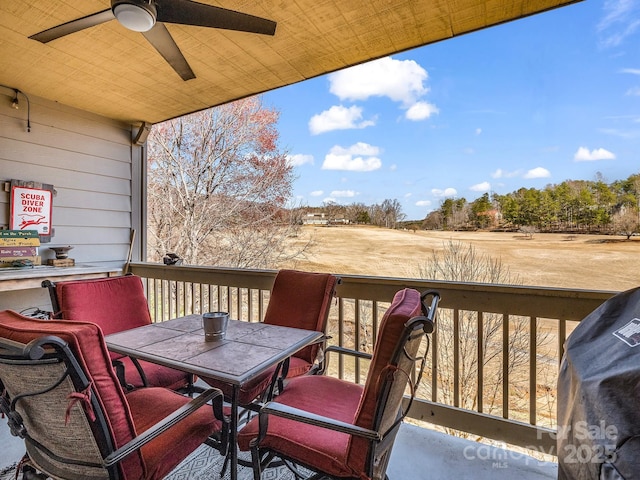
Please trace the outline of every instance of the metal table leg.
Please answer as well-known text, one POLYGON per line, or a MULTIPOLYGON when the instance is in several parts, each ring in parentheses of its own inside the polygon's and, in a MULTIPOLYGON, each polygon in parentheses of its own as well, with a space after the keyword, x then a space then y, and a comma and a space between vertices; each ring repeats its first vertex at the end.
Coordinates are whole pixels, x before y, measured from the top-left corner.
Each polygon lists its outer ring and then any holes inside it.
POLYGON ((230 474, 231 480, 237 480, 238 470, 238 457, 237 440, 238 418, 238 411, 239 385, 233 385, 231 403, 230 435, 229 438, 229 452, 231 464, 231 470, 230 474))

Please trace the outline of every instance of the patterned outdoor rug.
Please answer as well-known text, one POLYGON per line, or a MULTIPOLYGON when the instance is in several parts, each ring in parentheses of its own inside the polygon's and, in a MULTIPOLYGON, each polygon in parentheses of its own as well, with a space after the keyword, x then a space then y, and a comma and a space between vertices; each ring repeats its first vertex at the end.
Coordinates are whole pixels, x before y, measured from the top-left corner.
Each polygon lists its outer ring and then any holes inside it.
MULTIPOLYGON (((220 474, 224 460, 215 449, 202 445, 188 457, 170 474, 164 480, 226 480, 230 479, 230 474, 228 468, 223 478, 220 474)), ((285 467, 279 467, 266 470, 262 476, 262 480, 294 480, 293 474, 285 467)), ((4 468, 0 473, 0 480, 15 480, 15 465, 4 468)), ((253 480, 252 469, 249 467, 239 466, 238 476, 238 480, 253 480)), ((250 454, 246 453, 241 453, 241 457, 250 461, 250 454)), ((22 478, 21 474, 18 479, 22 478)))
MULTIPOLYGON (((220 474, 224 460, 215 449, 203 445, 196 450, 179 465, 165 480, 205 480, 222 479, 226 480, 230 479, 230 475, 228 467, 224 477, 220 477, 220 474)), ((262 474, 262 480, 294 480, 294 476, 285 466, 269 469, 262 474)), ((238 470, 238 480, 253 480, 252 468, 239 465, 238 470)), ((250 462, 250 454, 247 452, 241 452, 240 457, 250 462)))

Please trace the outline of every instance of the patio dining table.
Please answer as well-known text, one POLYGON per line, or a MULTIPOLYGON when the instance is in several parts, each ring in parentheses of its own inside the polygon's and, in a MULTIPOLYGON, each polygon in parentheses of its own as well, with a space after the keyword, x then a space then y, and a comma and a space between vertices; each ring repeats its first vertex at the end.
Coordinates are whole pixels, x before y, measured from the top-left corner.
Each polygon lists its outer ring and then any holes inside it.
POLYGON ((202 323, 202 315, 195 314, 162 322, 155 323, 106 336, 107 347, 114 352, 181 370, 198 376, 211 378, 227 383, 232 387, 230 431, 230 448, 231 480, 237 480, 238 456, 237 448, 238 394, 242 385, 271 367, 278 364, 302 348, 319 340, 322 336, 321 332, 279 326, 256 322, 230 320, 224 339, 206 343, 202 323))

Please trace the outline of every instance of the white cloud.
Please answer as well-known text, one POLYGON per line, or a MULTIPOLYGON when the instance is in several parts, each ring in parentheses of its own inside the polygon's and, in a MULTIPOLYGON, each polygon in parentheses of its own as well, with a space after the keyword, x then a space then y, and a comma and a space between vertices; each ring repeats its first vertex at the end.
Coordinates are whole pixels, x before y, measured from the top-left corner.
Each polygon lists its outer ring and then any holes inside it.
POLYGON ((392 171, 396 171, 398 167, 397 164, 393 164, 389 166, 389 170, 392 171))
POLYGON ((498 179, 501 178, 510 178, 517 177, 521 172, 520 170, 512 171, 511 172, 507 172, 499 168, 495 171, 495 172, 491 174, 492 178, 498 179))
POLYGON ((414 104, 407 109, 405 116, 408 120, 416 121, 423 120, 429 118, 433 114, 439 114, 439 109, 434 105, 423 101, 419 101, 414 104))
POLYGON ((320 196, 324 194, 323 190, 315 190, 310 193, 311 196, 320 196))
POLYGON ((605 14, 597 26, 598 33, 601 35, 600 41, 600 45, 605 48, 618 46, 624 42, 626 38, 634 34, 640 27, 639 11, 640 7, 635 0, 605 0, 603 8, 605 14))
POLYGON ((457 194, 457 190, 454 188, 450 187, 443 190, 439 189, 432 189, 431 192, 435 197, 453 197, 457 194))
POLYGON ((380 148, 376 146, 371 145, 364 142, 357 142, 357 143, 345 149, 345 148, 337 146, 333 147, 332 152, 335 148, 337 152, 347 152, 352 154, 369 156, 376 155, 380 154, 380 148))
POLYGON ((358 193, 352 190, 335 190, 330 193, 331 198, 332 197, 346 197, 348 198, 355 197, 358 193))
POLYGON ((625 68, 619 71, 622 73, 627 73, 636 75, 640 75, 640 69, 630 68, 625 68))
POLYGON ((336 200, 336 198, 330 197, 326 197, 323 199, 323 203, 337 203, 336 200))
POLYGON ((546 169, 542 167, 536 167, 536 168, 528 170, 523 176, 523 178, 527 179, 546 178, 550 177, 551 173, 546 169))
POLYGON ((386 97, 395 102, 399 102, 406 111, 405 116, 408 120, 417 121, 428 119, 434 114, 440 113, 438 107, 421 99, 429 92, 429 88, 424 84, 428 79, 428 72, 416 62, 412 60, 397 60, 390 57, 385 57, 370 62, 345 69, 329 75, 330 92, 342 100, 357 101, 363 101, 373 97, 386 97))
POLYGON ((325 158, 322 168, 326 170, 336 170, 359 171, 364 172, 378 170, 382 166, 380 159, 376 157, 370 157, 366 158, 358 157, 353 158, 352 155, 344 155, 328 154, 325 158))
POLYGON ((476 135, 480 135, 482 132, 482 128, 476 128, 475 133, 476 135))
POLYGON ((578 162, 583 161, 612 160, 616 158, 614 154, 606 149, 600 148, 589 151, 589 149, 585 147, 579 147, 574 156, 574 160, 578 162))
POLYGON ((420 200, 415 203, 416 206, 423 207, 427 207, 431 206, 432 202, 428 200, 420 200))
POLYGON ((356 106, 352 106, 348 108, 341 105, 333 106, 319 114, 314 115, 309 122, 309 130, 314 135, 334 130, 356 129, 360 129, 375 125, 375 120, 362 120, 362 108, 356 106))
POLYGON ((377 156, 380 152, 379 148, 363 142, 359 142, 347 148, 339 146, 334 146, 326 156, 321 169, 330 170, 336 170, 359 171, 364 172, 377 170, 382 167, 382 162, 377 156))
POLYGON ((428 72, 413 60, 396 60, 390 57, 385 57, 380 59, 369 62, 342 70, 329 75, 330 91, 342 100, 348 99, 352 101, 365 100, 373 96, 387 97, 394 101, 401 102, 407 107, 411 105, 428 92, 428 88, 423 85, 428 78, 428 72))
MULTIPOLYGON (((627 139, 632 139, 640 137, 640 131, 636 130, 628 130, 628 131, 616 129, 599 129, 599 131, 605 134, 609 135, 627 139)), ((640 123, 640 119, 635 119, 637 120, 633 120, 633 123, 640 123)))
POLYGON ((313 155, 301 154, 291 155, 287 156, 287 160, 289 164, 295 167, 303 165, 307 163, 313 165, 314 161, 313 155))
POLYGON ((486 192, 491 190, 491 185, 490 183, 485 181, 474 185, 468 188, 470 189, 470 190, 478 192, 486 192))
POLYGON ((640 87, 633 87, 629 89, 628 89, 626 93, 627 96, 640 96, 640 87))

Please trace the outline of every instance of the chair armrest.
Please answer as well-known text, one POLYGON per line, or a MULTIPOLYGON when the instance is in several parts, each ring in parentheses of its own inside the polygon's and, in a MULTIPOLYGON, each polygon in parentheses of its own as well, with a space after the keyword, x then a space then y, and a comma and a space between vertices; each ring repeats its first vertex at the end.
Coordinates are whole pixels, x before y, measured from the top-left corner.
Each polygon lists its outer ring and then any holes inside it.
MULTIPOLYGON (((113 452, 104 459, 104 466, 109 467, 119 462, 164 432, 178 423, 189 415, 197 410, 211 400, 219 404, 219 411, 222 411, 222 403, 223 395, 220 389, 210 388, 203 393, 159 422, 152 426, 118 449, 113 452)), ((213 410, 218 410, 215 406, 213 410)))
POLYGON ((312 413, 290 406, 276 402, 269 402, 262 407, 259 414, 259 420, 260 430, 258 438, 253 440, 259 442, 267 432, 268 416, 273 415, 295 421, 336 431, 365 438, 371 441, 378 441, 382 440, 382 436, 376 431, 368 429, 344 422, 328 417, 312 413))
POLYGON ((367 353, 345 348, 339 346, 333 345, 328 347, 321 352, 322 356, 322 359, 319 363, 319 368, 313 373, 320 375, 324 374, 327 368, 328 360, 327 354, 331 352, 335 352, 339 354, 343 354, 365 359, 371 359, 372 355, 367 353))
POLYGON ((331 346, 325 349, 325 354, 331 352, 337 352, 335 353, 350 355, 355 357, 367 359, 371 359, 372 355, 368 353, 345 348, 337 346, 331 346))

